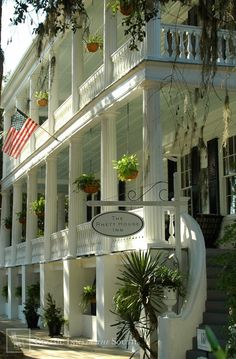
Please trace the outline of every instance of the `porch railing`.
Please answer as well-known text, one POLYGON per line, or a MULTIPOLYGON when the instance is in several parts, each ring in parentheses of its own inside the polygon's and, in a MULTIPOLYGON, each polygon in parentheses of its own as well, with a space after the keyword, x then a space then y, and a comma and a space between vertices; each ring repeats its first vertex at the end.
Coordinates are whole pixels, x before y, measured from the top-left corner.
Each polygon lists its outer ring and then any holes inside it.
POLYGON ((66 256, 67 255, 68 241, 68 229, 66 229, 59 232, 55 233, 51 235, 51 259, 53 260, 60 259, 66 256))
POLYGON ((32 263, 39 263, 43 261, 44 261, 44 237, 37 237, 39 238, 32 239, 32 263))
POLYGON ((16 265, 21 265, 25 263, 26 247, 26 242, 23 242, 16 245, 16 265))
POLYGON ((104 88, 104 65, 101 65, 83 84, 79 89, 80 103, 80 108, 84 107, 84 106, 98 95, 104 88))

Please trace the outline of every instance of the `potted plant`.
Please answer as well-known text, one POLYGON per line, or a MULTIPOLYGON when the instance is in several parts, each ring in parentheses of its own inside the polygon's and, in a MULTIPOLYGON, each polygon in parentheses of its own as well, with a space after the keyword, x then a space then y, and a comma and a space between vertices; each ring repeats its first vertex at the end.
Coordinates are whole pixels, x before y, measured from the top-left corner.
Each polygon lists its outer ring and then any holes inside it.
POLYGON ((96 52, 98 49, 103 47, 103 40, 101 35, 97 34, 93 35, 90 35, 87 42, 86 41, 87 50, 90 52, 96 52))
POLYGON ((8 285, 4 285, 2 288, 2 289, 1 293, 3 298, 4 298, 7 303, 8 299, 8 285))
POLYGON ((18 218, 19 223, 24 224, 26 223, 26 211, 20 211, 22 212, 17 212, 16 214, 18 218))
POLYGON ((100 187, 100 180, 95 178, 95 175, 93 174, 81 174, 74 182, 74 184, 77 186, 78 190, 81 190, 85 192, 86 193, 95 193, 99 191, 100 187))
POLYGON ((84 286, 81 301, 81 306, 84 312, 89 304, 91 305, 91 313, 92 315, 96 315, 96 286, 94 285, 86 285, 88 286, 84 286))
POLYGON ((40 198, 36 200, 31 203, 31 209, 38 217, 42 219, 43 217, 44 219, 45 202, 45 198, 42 196, 40 196, 40 198))
POLYGON ((118 174, 118 177, 120 181, 128 181, 136 178, 138 174, 138 168, 139 166, 136 154, 124 154, 119 160, 115 161, 113 161, 113 168, 117 170, 118 174))
POLYGON ((112 11, 113 15, 115 15, 117 11, 120 11, 122 15, 127 16, 131 15, 134 11, 135 9, 134 5, 134 1, 132 0, 114 0, 108 3, 108 7, 110 7, 112 11))
POLYGON ((15 289, 15 297, 17 298, 21 298, 22 296, 22 287, 21 286, 17 286, 15 289))
POLYGON ((3 223, 6 229, 11 229, 12 227, 12 218, 10 217, 6 217, 3 219, 3 223))
POLYGON ((25 316, 28 328, 32 329, 37 328, 38 328, 38 324, 39 316, 38 311, 40 304, 40 288, 39 283, 34 283, 36 284, 29 285, 27 288, 27 299, 24 305, 24 309, 23 312, 25 316))
POLYGON ((36 91, 34 95, 37 100, 37 102, 38 106, 43 107, 47 106, 48 102, 48 92, 46 91, 36 91))
POLYGON ((62 314, 62 310, 61 308, 56 306, 56 302, 55 301, 50 293, 47 293, 46 300, 46 305, 44 309, 43 307, 43 319, 44 323, 48 326, 49 331, 49 335, 52 337, 54 336, 61 335, 61 331, 62 327, 65 322, 65 320, 62 314))

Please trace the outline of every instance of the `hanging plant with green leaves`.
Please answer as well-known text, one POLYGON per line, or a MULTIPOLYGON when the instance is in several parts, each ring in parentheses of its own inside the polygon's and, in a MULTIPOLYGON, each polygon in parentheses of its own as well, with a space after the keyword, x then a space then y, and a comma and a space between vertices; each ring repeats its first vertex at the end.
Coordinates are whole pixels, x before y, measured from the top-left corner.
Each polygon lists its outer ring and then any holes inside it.
POLYGON ((139 163, 138 162, 137 155, 135 154, 124 154, 120 159, 116 161, 114 159, 113 164, 113 168, 117 170, 119 180, 122 181, 128 181, 132 180, 136 178, 138 174, 139 163))

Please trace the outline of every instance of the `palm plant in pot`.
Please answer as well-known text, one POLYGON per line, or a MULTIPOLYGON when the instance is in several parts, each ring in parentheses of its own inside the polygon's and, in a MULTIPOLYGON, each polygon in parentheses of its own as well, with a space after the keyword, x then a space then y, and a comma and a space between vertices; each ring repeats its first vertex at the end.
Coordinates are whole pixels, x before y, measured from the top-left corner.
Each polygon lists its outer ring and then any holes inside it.
POLYGON ((23 312, 25 316, 28 328, 38 328, 38 324, 39 316, 38 311, 40 304, 40 287, 39 283, 35 283, 28 286, 27 287, 27 299, 25 303, 24 304, 24 308, 23 312))
POLYGON ((18 218, 19 223, 24 224, 26 223, 26 211, 22 210, 24 211, 18 212, 16 214, 18 218))
POLYGON ((97 34, 93 35, 90 35, 87 41, 86 42, 86 46, 88 51, 91 52, 96 52, 99 48, 102 49, 103 45, 103 40, 101 35, 97 34))
POLYGON ((85 192, 86 193, 95 193, 99 191, 100 187, 100 180, 98 179, 96 179, 95 175, 92 173, 88 174, 83 174, 78 177, 74 182, 74 183, 77 187, 78 190, 81 190, 85 192))
POLYGON ((138 162, 137 155, 135 154, 124 154, 120 159, 116 161, 114 159, 113 164, 113 168, 117 170, 119 180, 122 181, 128 181, 132 180, 136 178, 138 174, 139 163, 138 162))
POLYGON ((55 301, 50 293, 47 293, 46 300, 46 305, 43 309, 43 319, 44 323, 48 326, 49 334, 51 337, 61 335, 61 330, 64 323, 65 325, 65 320, 62 314, 62 309, 56 305, 56 301, 55 301))

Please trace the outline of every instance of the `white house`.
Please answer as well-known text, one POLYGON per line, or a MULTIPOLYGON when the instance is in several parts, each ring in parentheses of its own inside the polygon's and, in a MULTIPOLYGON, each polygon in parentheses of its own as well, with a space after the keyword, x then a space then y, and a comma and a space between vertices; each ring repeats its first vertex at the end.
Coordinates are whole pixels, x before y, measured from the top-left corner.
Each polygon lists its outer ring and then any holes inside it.
POLYGON ((215 246, 210 235, 204 240, 196 219, 207 222, 227 223, 235 218, 236 146, 236 124, 234 120, 236 80, 235 61, 230 38, 226 30, 219 32, 219 49, 214 85, 207 96, 200 90, 202 75, 199 43, 201 28, 191 23, 191 8, 171 2, 161 9, 160 16, 147 24, 145 41, 139 44, 139 51, 129 50, 129 39, 123 35, 122 14, 112 15, 106 1, 95 0, 85 2, 90 19, 90 31, 103 35, 103 47, 92 53, 86 49, 82 30, 70 32, 50 43, 38 59, 34 41, 3 89, 4 131, 10 128, 17 109, 26 114, 39 125, 25 145, 17 159, 3 153, 3 164, 0 257, 0 287, 8 285, 8 302, 0 296, 0 313, 24 321, 22 310, 28 284, 40 282, 41 306, 45 304, 46 293, 50 292, 64 311, 64 316, 69 320, 69 335, 89 337, 104 345, 113 345, 115 336, 114 317, 111 312, 113 296, 117 287, 116 278, 119 272, 121 252, 148 248, 175 251, 179 260, 187 254, 189 275, 186 300, 180 313, 176 317, 162 316, 159 326, 159 354, 161 359, 184 359, 186 350, 192 348, 192 340, 205 308, 206 286, 205 247, 215 246), (121 208, 138 214, 144 218, 144 228, 138 233, 125 237, 107 237, 94 231, 89 220, 99 213, 121 208), (119 183, 112 161, 118 159, 126 152, 137 154, 140 166, 138 177, 132 181, 119 183), (101 182, 100 194, 90 195, 76 190, 74 182, 81 174, 93 172, 101 182), (83 286, 96 283, 96 315, 83 314, 79 305, 83 286), (45 197, 45 212, 40 224, 30 204, 41 195, 45 197), (49 91, 48 106, 39 107, 34 96, 35 91, 49 91), (226 88, 232 117, 229 122, 224 114, 226 88), (17 213, 26 210, 26 224, 19 223, 17 213), (20 301, 13 295, 17 286, 22 286, 22 297, 20 301), (8 230, 3 222, 6 217, 12 218, 12 228, 8 230), (87 206, 88 200, 97 200, 96 206, 87 206), (171 349, 167 344, 171 339, 171 349))

